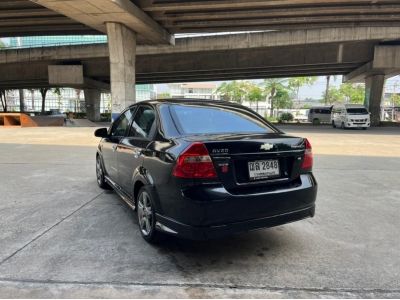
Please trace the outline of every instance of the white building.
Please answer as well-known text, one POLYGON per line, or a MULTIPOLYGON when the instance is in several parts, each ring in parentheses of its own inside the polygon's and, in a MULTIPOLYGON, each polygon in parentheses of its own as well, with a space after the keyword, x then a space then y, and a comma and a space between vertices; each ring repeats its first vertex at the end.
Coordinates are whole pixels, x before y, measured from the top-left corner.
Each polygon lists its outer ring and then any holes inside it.
POLYGON ((168 85, 171 97, 174 98, 187 98, 208 99, 213 100, 217 98, 214 92, 217 87, 217 83, 209 83, 206 82, 202 83, 186 83, 170 84, 168 85))

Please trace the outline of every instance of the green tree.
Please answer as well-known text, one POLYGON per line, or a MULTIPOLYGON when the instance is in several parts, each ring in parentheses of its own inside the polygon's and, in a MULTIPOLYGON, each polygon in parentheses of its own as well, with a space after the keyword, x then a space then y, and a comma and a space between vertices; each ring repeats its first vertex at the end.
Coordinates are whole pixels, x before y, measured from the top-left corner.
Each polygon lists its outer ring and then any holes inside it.
POLYGON ((39 91, 42 97, 41 111, 41 115, 44 115, 45 113, 45 102, 47 93, 49 89, 47 88, 40 88, 39 91))
POLYGON ((357 104, 361 104, 364 102, 365 96, 365 88, 363 85, 357 84, 345 83, 341 85, 339 90, 340 92, 344 98, 345 102, 350 103, 357 104))
POLYGON ((274 105, 277 109, 291 109, 293 106, 293 102, 289 93, 291 91, 284 86, 278 86, 277 89, 276 93, 273 99, 274 105))
POLYGON ((64 89, 60 88, 55 88, 51 91, 57 96, 57 99, 58 109, 61 110, 62 100, 63 96, 62 98, 62 90, 64 89))
POLYGON ((289 88, 293 89, 296 95, 296 99, 300 105, 299 92, 301 87, 306 86, 310 86, 314 84, 316 82, 317 78, 318 77, 296 77, 289 79, 289 80, 288 84, 289 88))
POLYGON ((0 89, 0 100, 2 107, 3 112, 8 112, 7 95, 7 90, 3 89, 0 89))
POLYGON ((171 98, 171 94, 167 92, 162 92, 164 93, 157 94, 157 99, 167 99, 171 98))
POLYGON ((279 89, 281 90, 286 88, 284 84, 287 80, 285 79, 276 79, 273 78, 269 79, 265 79, 263 84, 264 86, 264 94, 270 99, 271 103, 270 116, 273 117, 274 105, 276 100, 275 98, 276 94, 279 89))
MULTIPOLYGON (((332 76, 331 75, 327 75, 329 76, 326 76, 326 87, 324 95, 325 105, 329 104, 329 101, 331 101, 331 99, 329 99, 330 89, 331 91, 330 84, 331 78, 332 76)), ((333 75, 334 80, 336 80, 336 76, 334 76, 333 75)))
POLYGON ((247 83, 242 81, 232 81, 230 82, 225 82, 223 83, 216 89, 215 93, 219 95, 220 95, 221 99, 229 101, 232 101, 241 103, 246 95, 246 89, 247 83))
POLYGON ((334 87, 330 87, 327 95, 325 92, 323 95, 325 105, 331 105, 335 103, 340 103, 344 101, 344 97, 339 88, 334 87))
POLYGON ((395 93, 394 92, 391 96, 391 101, 393 106, 400 106, 400 95, 395 93))
POLYGON ((261 87, 251 82, 247 82, 246 87, 245 85, 247 99, 251 102, 255 102, 256 104, 256 110, 258 113, 259 109, 259 101, 263 100, 265 97, 263 91, 261 87))
POLYGON ((75 89, 75 92, 76 98, 74 102, 75 102, 74 107, 74 111, 75 113, 79 111, 81 109, 79 109, 80 107, 81 97, 83 90, 81 89, 75 89))

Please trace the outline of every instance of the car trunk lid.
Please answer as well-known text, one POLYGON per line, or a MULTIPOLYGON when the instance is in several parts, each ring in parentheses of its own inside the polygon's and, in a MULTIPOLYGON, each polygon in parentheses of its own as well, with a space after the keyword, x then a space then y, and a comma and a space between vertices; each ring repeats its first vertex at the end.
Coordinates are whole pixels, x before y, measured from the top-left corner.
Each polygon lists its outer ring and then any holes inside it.
POLYGON ((292 137, 284 134, 276 133, 265 134, 249 135, 250 134, 226 135, 198 136, 189 138, 198 141, 203 142, 207 148, 215 167, 219 179, 227 190, 233 193, 249 192, 249 189, 255 191, 261 188, 282 187, 297 179, 300 174, 301 165, 304 154, 304 138, 292 137))

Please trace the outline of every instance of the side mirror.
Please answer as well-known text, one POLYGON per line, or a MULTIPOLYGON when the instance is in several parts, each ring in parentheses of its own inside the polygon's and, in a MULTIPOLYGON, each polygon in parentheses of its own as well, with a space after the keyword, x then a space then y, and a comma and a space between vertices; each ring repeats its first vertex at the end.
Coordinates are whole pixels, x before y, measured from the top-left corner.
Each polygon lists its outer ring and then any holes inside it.
POLYGON ((104 138, 108 137, 108 129, 106 128, 100 128, 96 130, 94 134, 95 136, 100 138, 104 138))

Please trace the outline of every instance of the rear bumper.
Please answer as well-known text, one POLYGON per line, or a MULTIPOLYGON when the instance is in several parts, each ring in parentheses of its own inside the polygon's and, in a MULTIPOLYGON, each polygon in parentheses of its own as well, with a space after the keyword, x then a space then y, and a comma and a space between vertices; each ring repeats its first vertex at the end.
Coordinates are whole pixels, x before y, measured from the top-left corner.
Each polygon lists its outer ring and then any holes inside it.
POLYGON ((165 207, 171 210, 161 210, 165 213, 157 213, 158 229, 191 239, 209 239, 240 232, 276 226, 314 216, 317 191, 317 184, 312 174, 301 175, 299 183, 294 186, 272 190, 255 192, 251 194, 232 194, 221 186, 197 186, 181 190, 173 196, 165 207))
POLYGON ((237 233, 260 229, 272 227, 281 225, 297 221, 314 216, 315 212, 315 205, 310 206, 310 207, 296 211, 268 217, 222 225, 201 227, 191 226, 177 222, 177 221, 157 215, 157 218, 162 225, 165 232, 185 238, 193 240, 202 240, 213 239, 237 233))

